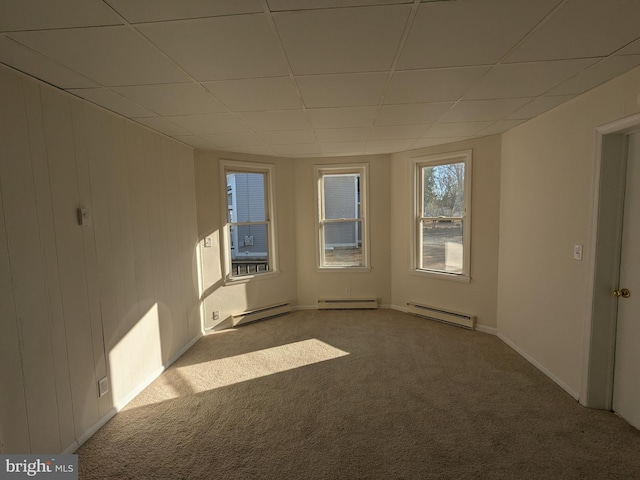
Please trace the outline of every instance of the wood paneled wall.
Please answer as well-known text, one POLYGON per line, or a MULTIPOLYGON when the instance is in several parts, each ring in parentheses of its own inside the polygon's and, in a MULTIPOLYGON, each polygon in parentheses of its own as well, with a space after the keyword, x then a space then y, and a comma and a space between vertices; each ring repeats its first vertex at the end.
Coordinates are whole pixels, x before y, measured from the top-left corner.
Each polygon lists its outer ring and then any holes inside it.
POLYGON ((0 453, 54 453, 68 449, 102 419, 139 390, 202 331, 199 317, 196 260, 197 236, 193 152, 182 145, 0 65, 0 453), (91 210, 91 226, 79 226, 76 213, 78 206, 91 210), (97 381, 108 375, 111 389, 107 396, 98 397, 97 381))

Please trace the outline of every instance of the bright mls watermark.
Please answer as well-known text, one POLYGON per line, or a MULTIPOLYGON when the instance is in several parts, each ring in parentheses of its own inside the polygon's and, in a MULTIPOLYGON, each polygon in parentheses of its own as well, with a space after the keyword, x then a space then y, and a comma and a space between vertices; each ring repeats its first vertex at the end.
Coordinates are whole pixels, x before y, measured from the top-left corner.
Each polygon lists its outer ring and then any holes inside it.
POLYGON ((78 480, 78 455, 13 455, 0 455, 0 480, 27 479, 39 479, 41 478, 53 480, 78 480))

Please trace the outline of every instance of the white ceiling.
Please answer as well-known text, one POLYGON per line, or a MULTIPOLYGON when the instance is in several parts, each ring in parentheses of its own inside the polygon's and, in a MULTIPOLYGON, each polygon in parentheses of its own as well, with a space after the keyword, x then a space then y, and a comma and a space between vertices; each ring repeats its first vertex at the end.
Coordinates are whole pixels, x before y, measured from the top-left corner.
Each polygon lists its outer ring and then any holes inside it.
POLYGON ((395 152, 504 132, 640 64, 640 0, 141 0, 0 0, 0 62, 19 70, 197 148, 283 156, 329 156, 395 152))

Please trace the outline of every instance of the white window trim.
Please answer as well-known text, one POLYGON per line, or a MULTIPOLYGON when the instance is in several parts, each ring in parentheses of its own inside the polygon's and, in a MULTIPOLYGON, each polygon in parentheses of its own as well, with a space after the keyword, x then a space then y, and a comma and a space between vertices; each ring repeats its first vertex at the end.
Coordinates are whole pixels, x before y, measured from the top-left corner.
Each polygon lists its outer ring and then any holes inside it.
POLYGON ((318 272, 330 273, 333 272, 365 273, 371 271, 370 260, 370 235, 368 218, 369 204, 369 163, 358 163, 356 164, 332 165, 318 165, 314 166, 316 209, 315 217, 316 233, 316 263, 318 272), (322 258, 324 250, 324 240, 321 227, 320 219, 322 204, 322 196, 321 179, 323 174, 349 174, 354 173, 360 174, 360 210, 362 230, 362 252, 364 265, 360 266, 322 266, 322 258))
POLYGON ((223 282, 227 285, 267 279, 279 276, 279 264, 277 254, 277 233, 275 187, 275 165, 271 164, 243 162, 227 160, 220 160, 221 210, 221 226, 220 233, 222 238, 220 243, 221 253, 221 266, 223 270, 223 282), (228 217, 227 194, 227 182, 226 178, 227 172, 254 173, 265 173, 265 213, 268 223, 268 256, 271 270, 269 272, 233 277, 231 273, 230 235, 228 217))
POLYGON ((469 283, 471 279, 470 269, 471 261, 471 254, 472 184, 472 149, 442 154, 416 157, 411 159, 411 176, 412 180, 411 197, 412 213, 411 222, 410 249, 411 273, 418 276, 464 283, 469 283), (464 202, 465 214, 463 233, 463 273, 459 274, 435 271, 418 268, 419 260, 419 249, 421 244, 418 239, 420 222, 419 217, 422 209, 420 196, 421 180, 419 173, 421 167, 442 165, 461 161, 465 163, 465 175, 464 186, 465 198, 464 202))

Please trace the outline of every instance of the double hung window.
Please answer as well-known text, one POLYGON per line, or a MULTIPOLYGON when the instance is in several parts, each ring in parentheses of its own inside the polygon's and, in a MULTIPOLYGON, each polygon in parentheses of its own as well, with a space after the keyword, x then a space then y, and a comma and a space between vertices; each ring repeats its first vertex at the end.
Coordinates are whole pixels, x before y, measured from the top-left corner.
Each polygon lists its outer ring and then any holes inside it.
POLYGON ((244 280, 276 271, 274 223, 274 204, 272 196, 273 165, 249 164, 237 162, 222 162, 221 172, 224 187, 223 208, 225 218, 223 234, 223 253, 225 269, 225 277, 226 281, 244 280))
POLYGON ((316 166, 318 245, 318 265, 320 269, 369 269, 367 205, 367 166, 362 164, 346 166, 316 166))
POLYGON ((414 184, 414 256, 413 267, 416 271, 468 279, 470 275, 470 230, 471 208, 471 150, 449 154, 416 158, 413 162, 414 184))

